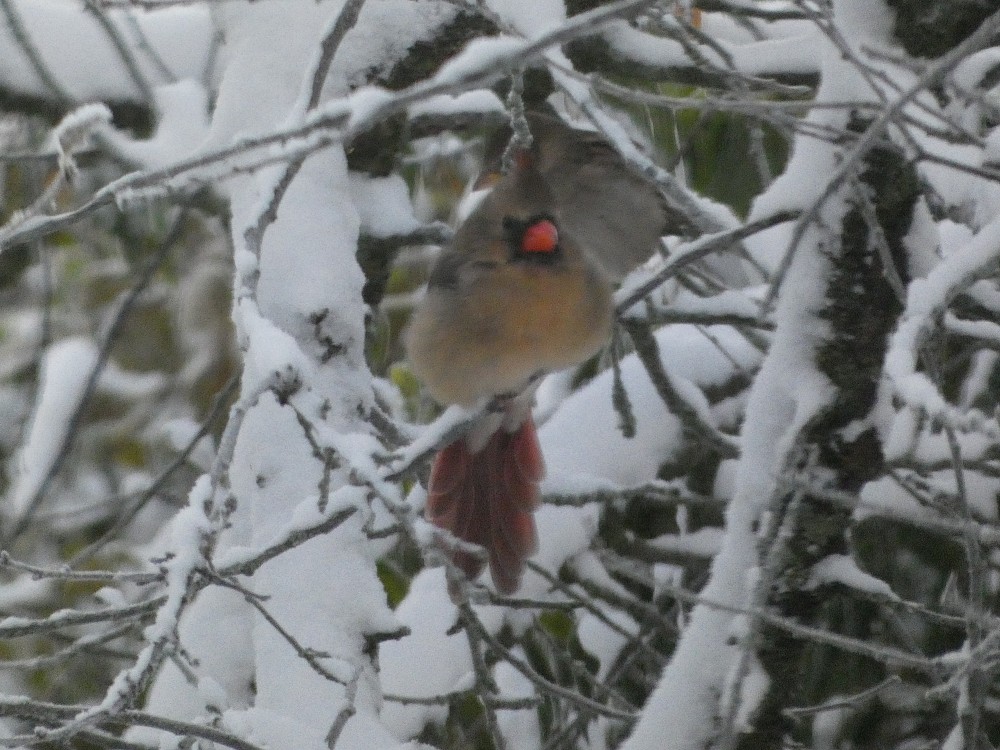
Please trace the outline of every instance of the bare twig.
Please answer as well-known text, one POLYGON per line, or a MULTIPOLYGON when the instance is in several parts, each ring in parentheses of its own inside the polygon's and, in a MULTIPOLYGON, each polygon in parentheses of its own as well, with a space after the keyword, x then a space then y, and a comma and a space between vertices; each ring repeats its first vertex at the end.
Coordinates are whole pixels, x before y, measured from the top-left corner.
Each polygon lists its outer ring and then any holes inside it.
POLYGON ((154 98, 153 87, 143 71, 141 66, 130 46, 114 23, 107 15, 104 10, 96 0, 84 0, 84 6, 93 16, 111 43, 130 77, 147 104, 152 105, 154 98))
POLYGON ((616 311, 623 316, 631 307, 661 286, 688 265, 707 256, 732 248, 740 241, 757 233, 783 223, 795 220, 798 216, 797 212, 781 212, 771 216, 750 222, 735 229, 721 231, 701 237, 678 249, 652 277, 636 288, 625 290, 625 295, 616 300, 616 311))
POLYGON ((897 675, 892 675, 875 685, 861 692, 836 700, 830 701, 814 706, 793 707, 783 710, 784 714, 794 719, 799 720, 822 713, 847 708, 856 708, 865 704, 889 688, 894 687, 902 683, 902 679, 897 675))
POLYGON ((841 160, 834 175, 827 180, 820 194, 798 220, 791 242, 776 272, 761 308, 767 310, 775 300, 797 249, 808 227, 819 218, 821 210, 829 198, 839 190, 844 182, 856 174, 862 161, 884 136, 889 127, 900 120, 903 110, 915 99, 951 72, 972 53, 990 44, 1000 24, 1000 10, 985 20, 978 29, 927 68, 915 82, 887 105, 881 111, 865 129, 857 141, 841 160))
MULTIPOLYGON (((231 733, 211 726, 176 720, 133 709, 124 709, 115 715, 104 717, 101 722, 119 726, 137 725, 160 729, 182 737, 202 738, 236 750, 264 750, 260 746, 231 733)), ((86 710, 86 706, 67 705, 0 696, 0 717, 18 717, 42 721, 57 722, 69 719, 86 710)), ((42 730, 27 742, 33 744, 51 738, 53 732, 42 730)), ((4 744, 20 745, 25 743, 25 738, 15 738, 21 741, 16 743, 0 740, 4 744)))
POLYGON ((681 394, 664 367, 655 337, 646 322, 630 318, 625 318, 621 321, 635 344, 637 353, 657 391, 669 411, 680 419, 686 432, 710 446, 722 457, 733 458, 739 456, 739 446, 736 440, 722 433, 702 417, 695 406, 689 403, 681 394))
POLYGON ((235 373, 215 397, 208 414, 197 431, 171 463, 159 475, 156 480, 133 501, 130 506, 117 515, 111 525, 100 537, 89 544, 71 558, 67 564, 71 567, 76 567, 89 560, 105 546, 119 535, 123 529, 129 526, 152 499, 158 495, 173 474, 184 465, 205 436, 210 433, 219 418, 225 413, 239 385, 240 375, 235 373))
POLYGON ((9 26, 22 51, 28 59, 33 70, 43 84, 60 104, 68 107, 73 100, 66 90, 56 79, 29 35, 13 0, 0 0, 0 4, 9 26))
POLYGON ((30 221, 0 239, 0 252, 8 246, 32 241, 71 225, 83 217, 118 200, 133 198, 151 191, 158 195, 182 192, 191 186, 240 174, 276 163, 287 163, 336 143, 346 143, 375 124, 415 103, 436 95, 462 91, 493 80, 541 55, 550 47, 589 33, 612 19, 630 17, 655 0, 619 0, 614 3, 575 16, 566 23, 511 51, 501 59, 484 60, 480 66, 472 66, 457 76, 445 75, 419 83, 394 94, 386 94, 380 104, 372 106, 367 89, 356 92, 353 97, 363 97, 366 105, 362 113, 352 115, 352 97, 336 101, 323 108, 319 108, 302 123, 259 136, 245 139, 236 144, 181 161, 162 169, 134 173, 107 185, 81 206, 68 212, 30 221))

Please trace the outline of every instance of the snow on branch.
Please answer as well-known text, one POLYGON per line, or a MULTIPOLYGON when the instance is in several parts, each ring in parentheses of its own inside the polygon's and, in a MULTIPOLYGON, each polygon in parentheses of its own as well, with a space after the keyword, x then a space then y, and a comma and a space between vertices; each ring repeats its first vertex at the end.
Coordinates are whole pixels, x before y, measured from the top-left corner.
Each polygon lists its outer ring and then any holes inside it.
POLYGON ((483 40, 449 62, 431 79, 394 94, 375 87, 366 87, 318 108, 304 119, 303 124, 251 138, 204 155, 194 157, 162 169, 128 175, 102 188, 82 206, 67 213, 23 222, 20 228, 0 227, 0 251, 14 244, 29 242, 66 227, 99 208, 113 203, 122 204, 161 195, 171 195, 198 186, 260 169, 267 165, 291 161, 337 143, 350 144, 352 138, 395 113, 435 96, 463 91, 489 82, 537 57, 550 47, 586 33, 610 20, 638 12, 652 0, 621 0, 611 5, 578 15, 564 25, 531 41, 516 40, 511 38, 483 40))
POLYGON ((947 403, 931 380, 917 368, 922 346, 934 327, 940 325, 947 308, 957 295, 966 290, 977 280, 996 275, 1000 267, 1000 217, 984 227, 965 247, 954 252, 931 271, 925 279, 914 280, 909 286, 904 314, 898 329, 894 335, 886 363, 886 373, 892 380, 894 389, 911 407, 921 409, 936 419, 974 428, 989 428, 988 421, 973 414, 962 416, 947 403))

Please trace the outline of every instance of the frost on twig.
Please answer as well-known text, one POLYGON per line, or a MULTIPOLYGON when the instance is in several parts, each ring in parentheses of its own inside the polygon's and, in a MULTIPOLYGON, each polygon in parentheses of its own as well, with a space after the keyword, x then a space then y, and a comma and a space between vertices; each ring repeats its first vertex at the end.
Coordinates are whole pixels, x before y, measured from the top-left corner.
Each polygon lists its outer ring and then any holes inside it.
POLYGON ((111 114, 107 107, 102 104, 87 104, 76 109, 64 117, 52 131, 51 138, 57 160, 56 170, 43 191, 28 208, 17 211, 0 227, 0 252, 7 242, 7 238, 26 222, 48 211, 63 189, 74 182, 77 174, 77 168, 74 158, 74 152, 86 145, 93 134, 110 123, 111 114))

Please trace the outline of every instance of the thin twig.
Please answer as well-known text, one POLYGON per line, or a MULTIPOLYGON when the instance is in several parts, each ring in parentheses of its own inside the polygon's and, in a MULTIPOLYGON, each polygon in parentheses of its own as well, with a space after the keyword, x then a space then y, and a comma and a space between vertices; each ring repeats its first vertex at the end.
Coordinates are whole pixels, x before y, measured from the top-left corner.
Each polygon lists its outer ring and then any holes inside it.
POLYGON ((84 0, 84 8, 91 13, 111 43, 136 87, 147 104, 152 105, 154 101, 153 87, 143 71, 133 51, 120 32, 96 0, 84 0))
POLYGON ((855 709, 862 706, 885 690, 902 684, 902 678, 897 675, 892 675, 868 689, 849 696, 814 706, 793 707, 785 709, 781 712, 792 719, 799 720, 825 712, 840 710, 846 708, 855 709))
MULTIPOLYGON (((338 143, 348 144, 357 136, 388 117, 432 96, 466 90, 493 80, 541 55, 550 47, 590 33, 611 20, 629 17, 640 12, 656 0, 619 0, 614 3, 572 17, 569 21, 522 45, 500 60, 490 59, 478 67, 470 67, 457 76, 445 76, 421 82, 393 94, 386 94, 383 102, 372 107, 368 97, 363 114, 352 116, 350 97, 333 102, 325 108, 318 108, 306 121, 178 162, 162 169, 133 173, 103 187, 84 204, 70 211, 30 221, 0 237, 0 252, 13 245, 32 241, 69 226, 84 217, 123 198, 132 198, 150 190, 160 195, 181 192, 195 185, 253 171, 275 163, 285 163, 338 143)), ((354 96, 364 96, 371 92, 366 89, 355 92, 354 96)))
POLYGON ((208 414, 195 434, 170 464, 159 475, 154 482, 139 495, 130 506, 117 515, 109 528, 99 537, 74 555, 68 562, 69 567, 77 567, 89 560, 105 546, 117 537, 121 531, 130 525, 151 500, 159 494, 174 473, 188 462, 189 458, 205 436, 210 433, 219 417, 225 413, 239 385, 240 375, 235 373, 214 398, 208 414))
POLYGON ((1000 24, 1000 10, 984 20, 978 29, 927 68, 921 76, 879 113, 866 128, 852 148, 841 159, 835 173, 827 179, 820 194, 798 220, 792 239, 775 273, 761 309, 766 310, 774 303, 798 247, 809 225, 819 218, 822 207, 841 187, 843 183, 858 172, 862 161, 872 149, 876 147, 891 125, 899 120, 903 111, 909 104, 952 71, 972 53, 990 44, 1000 24))
POLYGON ((566 700, 581 709, 608 718, 628 722, 634 721, 638 716, 631 712, 613 709, 552 682, 543 677, 499 642, 474 615, 462 623, 469 629, 474 631, 481 640, 487 644, 492 651, 513 667, 543 692, 566 700))
POLYGON ((694 262, 708 256, 731 248, 744 239, 772 227, 795 220, 800 215, 793 211, 786 211, 756 220, 734 229, 726 230, 703 236, 681 248, 649 279, 635 289, 629 289, 624 296, 620 295, 616 302, 616 312, 623 316, 631 307, 661 286, 668 280, 678 274, 680 270, 694 262))
POLYGON ((624 318, 621 322, 635 343, 636 352, 644 366, 655 388, 669 411, 679 418, 685 430, 690 436, 703 441, 724 458, 736 458, 739 454, 739 445, 736 440, 722 433, 709 423, 704 420, 695 407, 682 396, 664 367, 655 337, 646 322, 631 318, 624 318))
POLYGON ((73 99, 62 85, 57 81, 48 65, 42 58, 41 54, 30 37, 13 0, 0 0, 0 4, 12 33, 28 60, 34 72, 60 105, 67 107, 72 103, 73 99))

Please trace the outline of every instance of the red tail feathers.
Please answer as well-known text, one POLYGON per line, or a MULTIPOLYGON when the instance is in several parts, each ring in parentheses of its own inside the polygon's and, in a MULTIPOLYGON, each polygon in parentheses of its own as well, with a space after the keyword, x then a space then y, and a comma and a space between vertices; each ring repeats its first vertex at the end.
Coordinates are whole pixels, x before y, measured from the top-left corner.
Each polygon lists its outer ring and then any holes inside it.
MULTIPOLYGON (((544 474, 544 464, 533 421, 529 417, 512 433, 500 427, 478 453, 471 453, 463 437, 439 451, 432 466, 426 515, 431 522, 463 541, 480 545, 487 551, 493 583, 500 592, 511 593, 518 588, 525 559, 537 549, 537 537, 533 515, 539 499, 538 484, 544 474)), ((468 551, 457 550, 452 553, 452 560, 471 578, 479 574, 484 566, 480 558, 468 551)))

